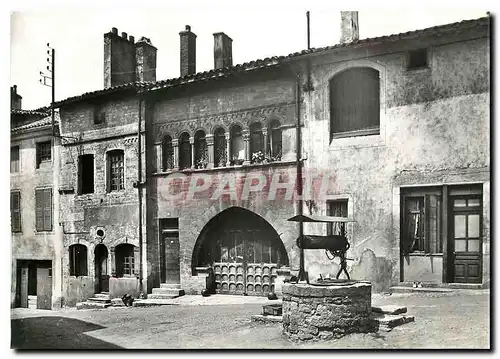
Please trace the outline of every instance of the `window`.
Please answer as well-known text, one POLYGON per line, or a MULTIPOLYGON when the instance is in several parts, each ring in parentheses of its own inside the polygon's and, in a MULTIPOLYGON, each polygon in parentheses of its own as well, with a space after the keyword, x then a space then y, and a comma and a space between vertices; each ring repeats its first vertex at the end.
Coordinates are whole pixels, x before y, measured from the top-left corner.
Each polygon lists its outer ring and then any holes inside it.
POLYGON ((345 70, 333 77, 330 81, 330 138, 351 136, 358 135, 370 135, 379 133, 380 119, 379 72, 371 68, 365 67, 363 68, 352 68, 345 70))
POLYGON ((83 194, 94 193, 94 156, 91 154, 84 155, 80 155, 78 159, 78 193, 83 194))
POLYGON ((441 226, 441 205, 442 198, 440 189, 432 190, 433 189, 423 190, 414 190, 410 192, 406 192, 402 198, 403 202, 402 250, 405 255, 409 253, 442 253, 441 226))
POLYGON ((190 137, 188 133, 185 132, 181 134, 179 141, 179 166, 180 170, 189 168, 192 166, 191 159, 191 150, 190 137))
POLYGON ((11 173, 15 173, 19 172, 20 157, 20 153, 19 146, 12 146, 11 149, 10 167, 10 171, 11 173))
POLYGON ((21 202, 20 193, 19 191, 15 191, 10 193, 11 218, 11 231, 14 232, 21 232, 21 202))
POLYGON ((69 256, 70 272, 70 276, 88 276, 87 251, 87 246, 80 244, 74 244, 69 247, 69 256))
POLYGON ((113 150, 108 152, 107 156, 108 174, 108 192, 123 190, 124 188, 124 152, 121 150, 113 150))
POLYGON ((174 153, 171 136, 167 135, 163 138, 162 145, 162 165, 163 171, 165 171, 170 170, 174 168, 174 153))
POLYGON ((36 168, 39 168, 41 163, 46 162, 50 162, 51 160, 51 141, 45 141, 47 142, 43 142, 37 143, 36 148, 36 168))
POLYGON ((117 277, 130 276, 135 275, 135 264, 134 249, 135 247, 131 244, 121 244, 116 247, 115 251, 116 261, 116 273, 117 277))
POLYGON ((208 163, 208 151, 206 139, 205 132, 200 130, 195 133, 194 142, 195 168, 206 168, 208 163))
MULTIPOLYGON (((339 200, 335 200, 327 201, 327 212, 328 216, 341 217, 348 217, 348 199, 341 199, 339 200)), ((345 223, 341 223, 335 222, 337 223, 329 223, 327 227, 327 235, 340 235, 345 234, 345 223)))
POLYGON ((250 150, 252 162, 255 162, 256 155, 259 151, 260 152, 264 155, 264 140, 261 123, 257 122, 254 122, 250 127, 250 150))
POLYGON ((94 124, 104 124, 106 121, 106 113, 101 105, 96 105, 94 108, 94 116, 93 121, 94 119, 94 124))
POLYGON ((38 189, 35 191, 36 209, 36 230, 40 232, 43 231, 52 231, 52 189, 48 188, 49 189, 38 189))
POLYGON ((413 69, 426 68, 428 65, 428 56, 427 49, 419 49, 417 50, 409 51, 408 56, 408 69, 413 69))
POLYGON ((215 130, 214 135, 214 167, 225 167, 227 160, 227 144, 224 129, 219 127, 215 130))
POLYGON ((242 164, 245 158, 245 152, 243 136, 241 127, 238 125, 233 125, 230 131, 230 136, 231 146, 230 151, 232 164, 242 164))
POLYGON ((282 154, 282 132, 280 126, 279 120, 272 120, 269 125, 268 138, 268 149, 270 156, 269 156, 271 161, 277 161, 281 160, 282 154))

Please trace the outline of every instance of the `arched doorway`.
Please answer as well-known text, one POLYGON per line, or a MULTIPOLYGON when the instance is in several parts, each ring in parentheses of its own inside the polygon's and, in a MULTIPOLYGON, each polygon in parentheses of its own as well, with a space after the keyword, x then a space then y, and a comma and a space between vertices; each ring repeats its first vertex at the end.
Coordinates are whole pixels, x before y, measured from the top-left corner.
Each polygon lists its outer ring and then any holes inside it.
POLYGON ((95 273, 96 293, 107 292, 109 291, 109 285, 108 262, 108 251, 105 245, 102 244, 98 244, 95 249, 95 273))
POLYGON ((278 234, 272 226, 264 219, 251 211, 238 207, 232 207, 220 213, 209 221, 202 231, 197 241, 193 254, 193 267, 200 267, 210 266, 214 269, 216 284, 216 292, 226 294, 266 295, 274 290, 274 284, 277 274, 277 269, 281 266, 288 265, 288 257, 283 244, 278 234))

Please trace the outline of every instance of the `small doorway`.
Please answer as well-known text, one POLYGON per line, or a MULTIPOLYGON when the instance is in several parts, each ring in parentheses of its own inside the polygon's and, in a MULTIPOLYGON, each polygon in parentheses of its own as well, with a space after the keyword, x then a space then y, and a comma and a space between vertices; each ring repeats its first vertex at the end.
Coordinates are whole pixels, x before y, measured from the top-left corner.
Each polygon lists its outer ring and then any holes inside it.
POLYGON ((102 244, 98 244, 95 249, 95 265, 96 287, 96 293, 107 292, 109 291, 108 252, 107 247, 102 244))
POLYGON ((17 307, 37 309, 43 309, 52 310, 52 261, 42 260, 18 260, 16 277, 17 281, 16 286, 16 301, 15 306, 17 307))
POLYGON ((160 242, 161 251, 160 255, 161 257, 160 261, 161 265, 161 282, 169 284, 180 284, 180 259, 179 254, 180 250, 179 235, 179 225, 178 218, 166 218, 160 220, 161 233, 160 242))
POLYGON ((452 209, 451 213, 452 217, 451 226, 451 230, 453 257, 453 268, 454 282, 459 283, 482 283, 482 277, 482 205, 480 196, 462 196, 458 197, 453 197, 451 203, 452 209))

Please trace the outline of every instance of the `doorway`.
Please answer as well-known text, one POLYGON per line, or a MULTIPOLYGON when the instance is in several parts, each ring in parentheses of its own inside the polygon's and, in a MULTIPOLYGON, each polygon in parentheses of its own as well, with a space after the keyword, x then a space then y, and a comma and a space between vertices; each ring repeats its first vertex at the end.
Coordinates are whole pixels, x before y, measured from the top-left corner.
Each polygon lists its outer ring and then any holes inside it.
POLYGON ((106 246, 102 244, 98 244, 95 249, 95 273, 96 293, 109 292, 108 255, 108 251, 106 246))
POLYGON ((48 260, 17 260, 16 287, 16 300, 15 307, 43 309, 52 310, 52 261, 48 260))

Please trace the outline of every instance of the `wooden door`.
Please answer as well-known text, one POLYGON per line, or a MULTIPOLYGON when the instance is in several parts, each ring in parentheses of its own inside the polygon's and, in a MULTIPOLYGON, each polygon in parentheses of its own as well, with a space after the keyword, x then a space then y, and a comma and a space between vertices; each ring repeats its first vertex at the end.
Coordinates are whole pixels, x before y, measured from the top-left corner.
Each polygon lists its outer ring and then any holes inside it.
POLYGON ((179 252, 180 248, 179 239, 179 234, 176 230, 171 232, 164 232, 165 264, 165 271, 166 283, 173 284, 180 284, 180 263, 179 252))
POLYGON ((108 252, 107 248, 103 244, 99 244, 96 248, 95 253, 95 271, 97 287, 96 290, 97 293, 104 292, 109 292, 109 285, 108 262, 108 252))
POLYGON ((461 283, 482 283, 482 208, 481 197, 476 196, 452 197, 452 210, 451 231, 453 250, 453 264, 454 282, 461 283))
POLYGON ((20 280, 20 301, 19 306, 23 308, 28 308, 28 283, 29 279, 28 272, 28 268, 27 264, 23 264, 20 270, 21 271, 20 280))
POLYGON ((37 309, 44 309, 51 310, 52 302, 52 269, 48 268, 38 267, 37 270, 37 309))

